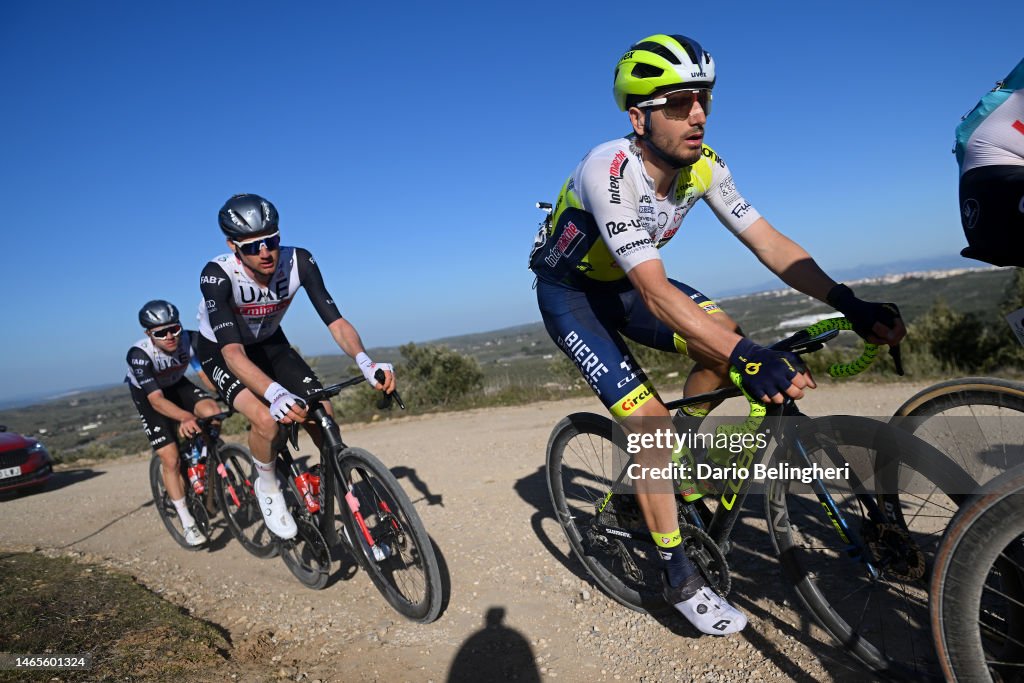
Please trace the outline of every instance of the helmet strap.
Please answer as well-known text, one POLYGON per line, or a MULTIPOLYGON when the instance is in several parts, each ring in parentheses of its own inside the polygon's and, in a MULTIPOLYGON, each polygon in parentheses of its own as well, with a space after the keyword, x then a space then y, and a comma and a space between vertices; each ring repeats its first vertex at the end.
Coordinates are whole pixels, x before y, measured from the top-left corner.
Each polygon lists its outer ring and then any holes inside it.
POLYGON ((645 110, 644 134, 637 136, 656 156, 671 168, 677 170, 688 165, 683 163, 676 157, 670 155, 655 144, 650 134, 652 122, 651 121, 651 109, 645 110))

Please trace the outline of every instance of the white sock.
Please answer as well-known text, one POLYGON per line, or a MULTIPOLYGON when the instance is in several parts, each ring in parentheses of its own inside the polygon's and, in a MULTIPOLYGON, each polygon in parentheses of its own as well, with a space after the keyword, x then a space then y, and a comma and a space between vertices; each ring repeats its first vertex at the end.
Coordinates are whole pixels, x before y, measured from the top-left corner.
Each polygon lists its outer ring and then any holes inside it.
POLYGON ((184 528, 195 525, 195 521, 187 507, 186 498, 171 501, 174 506, 175 507, 184 528))
POLYGON ((257 471, 258 476, 261 482, 261 491, 268 494, 279 493, 280 489, 276 474, 275 462, 263 463, 253 458, 253 462, 257 471))

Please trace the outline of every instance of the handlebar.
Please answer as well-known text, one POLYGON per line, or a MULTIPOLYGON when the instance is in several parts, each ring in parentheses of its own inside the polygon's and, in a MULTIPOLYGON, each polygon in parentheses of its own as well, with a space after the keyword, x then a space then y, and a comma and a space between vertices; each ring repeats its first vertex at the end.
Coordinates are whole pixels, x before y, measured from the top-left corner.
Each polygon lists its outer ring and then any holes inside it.
MULTIPOLYGON (((772 345, 773 350, 786 351, 800 355, 819 350, 841 331, 853 329, 852 325, 844 316, 822 320, 791 336, 772 345)), ((859 357, 849 362, 832 364, 827 371, 831 377, 851 377, 867 370, 877 360, 879 345, 864 342, 863 349, 859 357)), ((742 377, 735 368, 730 368, 730 379, 735 386, 740 389, 752 404, 757 402, 748 395, 742 384, 742 377)), ((890 348, 896 371, 900 375, 904 375, 899 345, 890 348)))

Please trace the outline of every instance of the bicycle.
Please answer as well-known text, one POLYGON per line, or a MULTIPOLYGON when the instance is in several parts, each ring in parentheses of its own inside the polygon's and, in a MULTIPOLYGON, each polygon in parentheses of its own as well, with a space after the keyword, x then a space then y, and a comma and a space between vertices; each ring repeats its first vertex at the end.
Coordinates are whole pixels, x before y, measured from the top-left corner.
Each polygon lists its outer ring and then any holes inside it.
MULTIPOLYGON (((368 451, 346 445, 342 439, 339 426, 320 402, 336 395, 343 389, 365 381, 365 377, 357 376, 321 390, 307 397, 308 419, 320 426, 323 436, 319 464, 308 470, 293 457, 288 445, 297 450, 298 425, 281 426, 273 445, 279 478, 285 482, 285 498, 298 529, 297 535, 288 541, 269 534, 287 567, 300 582, 313 589, 321 589, 327 584, 332 561, 331 548, 345 547, 366 572, 375 586, 394 609, 412 621, 427 623, 436 619, 441 609, 442 595, 439 565, 429 537, 412 503, 388 468, 368 451), (335 499, 340 513, 340 521, 334 510, 335 499)), ((390 396, 404 409, 397 392, 390 396)), ((242 508, 228 510, 229 518, 242 508)), ((378 370, 378 381, 384 382, 383 373, 378 370)))
MULTIPOLYGON (((241 446, 223 443, 219 438, 219 424, 235 411, 229 410, 215 415, 197 420, 200 430, 199 434, 185 441, 186 448, 179 447, 179 468, 185 487, 186 504, 200 531, 209 539, 212 527, 210 519, 225 508, 225 491, 232 491, 233 485, 224 463, 247 462, 249 457, 247 451, 241 446), (192 466, 190 454, 194 449, 202 453, 197 463, 192 466)), ((163 481, 161 459, 154 454, 150 463, 149 476, 155 507, 165 527, 176 542, 187 550, 198 550, 206 544, 192 546, 187 543, 179 516, 166 491, 163 481)))
POLYGON ((931 444, 953 459, 980 483, 984 483, 1016 464, 1024 461, 1024 384, 1003 379, 983 377, 968 377, 941 382, 918 392, 896 410, 891 423, 931 444))
POLYGON ((935 647, 944 676, 951 681, 1018 681, 1024 679, 1024 465, 1019 465, 988 482, 965 502, 950 524, 937 553, 930 589, 932 597, 930 616, 935 647))
MULTIPOLYGON (((933 655, 927 634, 886 639, 884 630, 890 622, 927 623, 928 562, 943 528, 934 518, 949 519, 957 508, 948 497, 973 485, 967 472, 923 442, 885 423, 855 416, 808 417, 799 412, 794 401, 766 406, 746 395, 736 371, 730 374, 735 386, 665 403, 670 410, 744 395, 750 412, 743 424, 721 425, 714 434, 764 435, 763 442, 729 455, 729 466, 713 511, 708 496, 689 502, 677 495, 679 524, 685 550, 712 588, 724 596, 732 588, 727 558, 732 532, 751 487, 751 468, 791 466, 803 468, 826 465, 849 473, 846 481, 824 472, 808 478, 808 485, 779 478, 766 480, 763 509, 773 547, 802 602, 821 627, 877 676, 915 679, 933 673, 933 655), (910 482, 932 492, 926 496, 906 495, 894 506, 888 493, 910 482)), ((606 416, 576 412, 557 424, 548 442, 546 472, 555 515, 575 555, 596 583, 615 601, 640 612, 668 611, 662 594, 660 559, 630 487, 624 482, 632 459, 624 429, 606 416)), ((800 355, 815 352, 850 324, 843 318, 819 322, 772 347, 800 355)), ((834 365, 828 373, 838 377, 863 371, 874 359, 878 348, 867 344, 861 357, 851 363, 834 365)), ((677 412, 673 420, 678 430, 688 418, 677 412)), ((722 460, 722 452, 707 451, 710 460, 722 460)), ((682 462, 686 452, 677 452, 673 459, 682 462)))

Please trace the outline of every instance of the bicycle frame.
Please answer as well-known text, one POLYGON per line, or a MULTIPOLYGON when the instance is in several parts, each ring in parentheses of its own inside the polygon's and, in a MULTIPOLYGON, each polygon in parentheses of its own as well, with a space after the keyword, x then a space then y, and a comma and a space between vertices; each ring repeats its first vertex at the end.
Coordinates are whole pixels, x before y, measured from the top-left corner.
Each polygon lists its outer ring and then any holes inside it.
MULTIPOLYGON (((801 413, 792 399, 788 399, 782 404, 769 404, 765 418, 758 427, 758 433, 778 435, 766 440, 765 446, 755 451, 743 450, 735 464, 736 477, 727 479, 716 510, 712 514, 702 498, 690 503, 681 501, 683 513, 692 525, 707 533, 725 555, 731 548, 730 537, 751 488, 751 466, 764 460, 773 441, 778 452, 795 454, 799 461, 793 465, 801 468, 813 466, 807 448, 800 434, 802 425, 809 424, 810 418, 801 413), (747 477, 737 476, 744 471, 747 477)), ((820 478, 816 477, 809 484, 846 547, 847 555, 864 563, 872 579, 881 576, 866 550, 866 544, 844 515, 820 478)), ((665 403, 670 412, 686 406, 720 401, 743 395, 739 389, 728 387, 711 392, 665 403)), ((591 529, 600 534, 630 539, 653 545, 653 540, 647 531, 637 531, 602 523, 595 519, 591 529)), ((855 491, 854 495, 875 523, 882 524, 888 521, 874 497, 863 491, 855 491)), ((770 489, 783 499, 769 501, 773 513, 769 523, 775 525, 781 524, 786 513, 784 487, 777 486, 770 489)), ((623 481, 628 470, 628 464, 615 480, 598 511, 602 511, 615 490, 623 481)), ((840 455, 836 460, 846 462, 840 455)))

